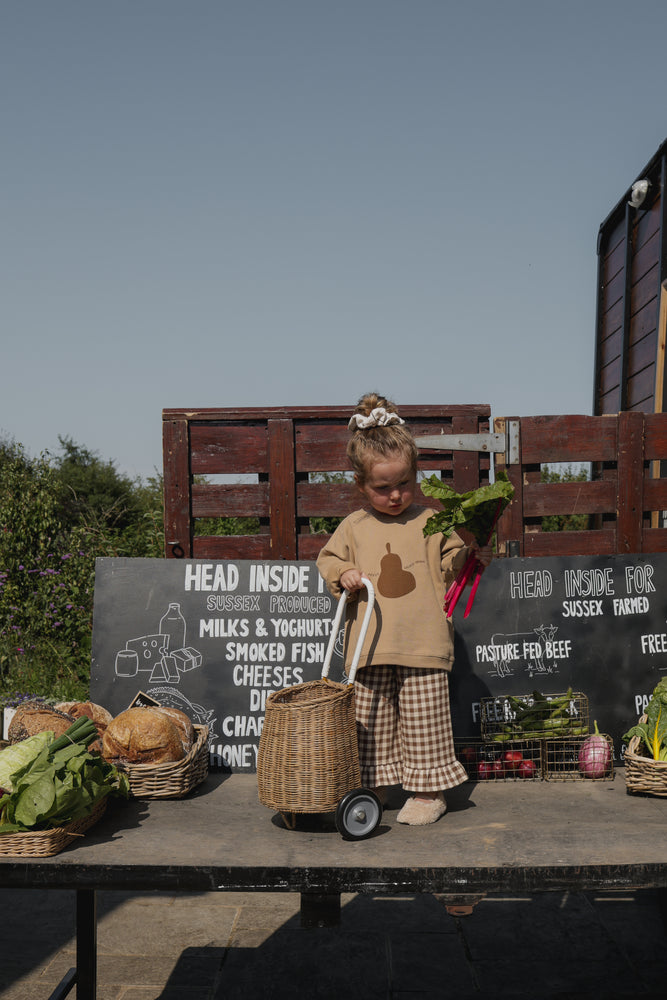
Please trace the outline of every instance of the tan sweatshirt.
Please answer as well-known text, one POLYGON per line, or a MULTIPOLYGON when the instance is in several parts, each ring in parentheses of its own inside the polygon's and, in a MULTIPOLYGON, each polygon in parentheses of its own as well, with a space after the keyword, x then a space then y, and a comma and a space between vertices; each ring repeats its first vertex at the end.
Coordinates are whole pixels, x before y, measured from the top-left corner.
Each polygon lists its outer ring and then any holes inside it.
MULTIPOLYGON (((464 563, 469 550, 455 532, 448 538, 440 533, 424 538, 423 526, 434 510, 414 505, 399 516, 384 515, 372 510, 358 510, 344 519, 318 556, 317 566, 330 592, 337 598, 341 595, 340 577, 347 569, 356 568, 369 578, 375 589, 376 600, 359 662, 359 668, 373 664, 400 665, 413 667, 451 669, 454 656, 454 629, 443 610, 444 594, 464 563)), ((367 604, 366 589, 351 595, 347 616, 345 663, 350 664, 367 604)))

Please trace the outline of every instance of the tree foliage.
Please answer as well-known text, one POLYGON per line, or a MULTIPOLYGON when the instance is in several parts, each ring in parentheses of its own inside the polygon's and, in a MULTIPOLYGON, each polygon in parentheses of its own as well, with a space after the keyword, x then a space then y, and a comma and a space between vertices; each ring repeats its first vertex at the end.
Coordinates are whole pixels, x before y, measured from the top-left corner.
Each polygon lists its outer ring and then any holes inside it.
POLYGON ((95 561, 102 556, 163 556, 162 481, 158 478, 135 482, 120 474, 113 465, 65 437, 60 440, 62 455, 31 458, 18 443, 0 441, 0 693, 24 691, 65 698, 88 697, 95 561))

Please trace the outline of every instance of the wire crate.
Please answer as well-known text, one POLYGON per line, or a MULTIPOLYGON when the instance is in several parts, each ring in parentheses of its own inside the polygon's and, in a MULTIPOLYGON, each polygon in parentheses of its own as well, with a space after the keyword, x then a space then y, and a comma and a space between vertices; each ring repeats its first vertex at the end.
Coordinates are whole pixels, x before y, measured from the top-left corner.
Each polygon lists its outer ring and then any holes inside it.
POLYGON ((614 776, 614 748, 612 738, 606 734, 598 734, 605 745, 601 745, 595 753, 593 767, 582 768, 580 756, 583 747, 588 737, 584 736, 549 740, 543 742, 545 777, 549 780, 612 780, 614 776))
POLYGON ((545 776, 544 771, 541 740, 509 741, 503 744, 492 745, 480 739, 454 739, 456 757, 464 767, 471 781, 515 781, 540 780, 545 776))
POLYGON ((484 742, 503 742, 509 740, 549 740, 589 735, 589 704, 586 694, 569 690, 566 692, 544 695, 536 691, 530 694, 495 696, 481 699, 481 735, 484 742))

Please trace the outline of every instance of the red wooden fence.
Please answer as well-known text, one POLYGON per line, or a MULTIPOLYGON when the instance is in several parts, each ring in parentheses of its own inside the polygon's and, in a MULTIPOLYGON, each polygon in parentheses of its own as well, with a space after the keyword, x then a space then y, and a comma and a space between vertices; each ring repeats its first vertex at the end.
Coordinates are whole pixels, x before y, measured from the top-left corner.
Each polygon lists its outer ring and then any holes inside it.
MULTIPOLYGON (((165 544, 166 556, 265 559, 315 559, 325 536, 311 532, 311 518, 346 515, 360 505, 361 497, 353 482, 322 482, 322 474, 349 471, 345 450, 349 435, 347 424, 351 410, 350 406, 253 409, 164 410, 163 419, 165 510, 165 544), (242 536, 198 535, 198 518, 259 517, 261 533, 242 536)), ((401 413, 415 435, 441 433, 463 434, 489 431, 490 407, 472 406, 401 406, 401 413)), ((446 478, 459 493, 489 481, 489 454, 429 451, 419 465, 446 478)))
MULTIPOLYGON (((352 482, 323 481, 323 474, 347 472, 346 447, 350 407, 245 409, 164 410, 163 419, 165 503, 165 548, 167 557, 230 559, 314 559, 327 536, 311 531, 312 517, 343 516, 360 505, 361 496, 352 482), (257 516, 261 532, 242 536, 202 535, 196 525, 203 518, 257 516)), ((551 556, 667 551, 667 529, 662 526, 667 505, 667 478, 661 478, 661 464, 667 460, 667 415, 625 411, 619 414, 595 417, 571 415, 496 419, 493 431, 518 429, 512 454, 495 453, 495 468, 505 468, 515 488, 515 499, 498 523, 498 555, 551 556), (589 465, 593 477, 588 481, 540 483, 540 467, 557 463, 589 465), (588 514, 586 531, 543 532, 541 518, 556 514, 588 514)), ((472 406, 401 406, 401 411, 415 436, 479 434, 489 431, 490 407, 472 406)), ((490 454, 486 452, 452 450, 422 450, 421 469, 436 472, 461 493, 489 481, 490 454)))
MULTIPOLYGON (((504 466, 515 488, 515 498, 499 522, 498 541, 501 554, 536 556, 660 552, 667 551, 667 530, 662 526, 667 505, 667 478, 661 478, 661 464, 667 457, 667 414, 647 414, 637 411, 624 411, 618 414, 595 417, 569 415, 520 418, 519 458, 516 464, 504 466), (591 463, 592 479, 586 482, 540 483, 540 465, 591 463), (556 514, 589 514, 589 527, 583 531, 546 532, 541 530, 541 518, 556 514)), ((497 468, 504 464, 501 456, 496 463, 497 468)), ((496 421, 497 427, 506 421, 496 421)))

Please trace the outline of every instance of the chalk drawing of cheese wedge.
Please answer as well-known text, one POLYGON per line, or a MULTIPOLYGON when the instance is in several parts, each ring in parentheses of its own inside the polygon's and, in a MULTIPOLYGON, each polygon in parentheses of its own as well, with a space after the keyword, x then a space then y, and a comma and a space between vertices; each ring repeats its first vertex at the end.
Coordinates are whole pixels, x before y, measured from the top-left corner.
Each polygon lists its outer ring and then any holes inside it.
POLYGON ((126 650, 136 653, 138 671, 152 672, 161 662, 167 651, 169 638, 166 634, 157 633, 143 636, 128 640, 126 644, 126 650))

